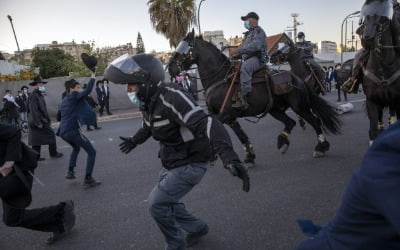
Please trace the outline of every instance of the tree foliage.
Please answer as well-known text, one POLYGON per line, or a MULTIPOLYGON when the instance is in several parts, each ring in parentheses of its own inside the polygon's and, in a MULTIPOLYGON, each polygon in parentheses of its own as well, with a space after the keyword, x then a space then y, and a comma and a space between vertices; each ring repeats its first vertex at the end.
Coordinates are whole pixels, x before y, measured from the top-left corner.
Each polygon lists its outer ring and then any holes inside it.
MULTIPOLYGON (((96 74, 101 76, 104 72, 110 60, 110 55, 105 54, 101 53, 99 49, 94 46, 96 46, 94 41, 90 41, 86 42, 82 41, 83 44, 87 44, 83 52, 96 57, 97 59, 96 74)), ((82 61, 83 60, 79 60, 75 62, 72 77, 87 76, 89 71, 82 61)))
POLYGON ((145 48, 143 40, 141 35, 139 31, 138 34, 137 39, 137 43, 136 46, 137 54, 144 53, 145 53, 145 48))
POLYGON ((171 47, 176 47, 183 38, 184 38, 191 26, 196 24, 196 6, 194 0, 149 0, 148 2, 150 18, 153 26, 157 32, 163 34, 169 41, 171 47))
POLYGON ((66 54, 63 50, 56 48, 43 50, 43 49, 36 48, 32 53, 33 58, 32 63, 32 67, 40 67, 40 75, 44 78, 48 78, 62 76, 68 76, 69 72, 73 71, 74 67, 74 59, 72 55, 66 54))

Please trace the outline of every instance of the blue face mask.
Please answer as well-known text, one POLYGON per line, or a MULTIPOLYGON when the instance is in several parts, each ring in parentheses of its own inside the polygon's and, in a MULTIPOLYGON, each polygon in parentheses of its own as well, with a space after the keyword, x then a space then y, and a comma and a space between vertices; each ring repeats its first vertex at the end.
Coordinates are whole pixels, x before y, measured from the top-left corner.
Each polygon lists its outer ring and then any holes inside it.
POLYGON ((40 92, 45 92, 46 89, 45 86, 39 86, 38 89, 40 92))
POLYGON ((136 92, 128 92, 127 94, 129 99, 134 105, 138 107, 142 106, 143 102, 137 97, 136 92))
POLYGON ((250 29, 251 25, 249 21, 247 20, 245 21, 244 22, 244 26, 246 29, 250 29))

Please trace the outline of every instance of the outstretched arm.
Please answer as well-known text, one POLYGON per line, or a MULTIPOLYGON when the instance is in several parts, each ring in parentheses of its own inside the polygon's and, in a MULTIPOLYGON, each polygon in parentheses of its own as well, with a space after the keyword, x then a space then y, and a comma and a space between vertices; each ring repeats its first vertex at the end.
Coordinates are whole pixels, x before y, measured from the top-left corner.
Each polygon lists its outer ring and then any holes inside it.
POLYGON ((84 98, 90 94, 93 88, 95 81, 95 72, 92 72, 91 77, 91 78, 88 83, 86 89, 81 92, 77 95, 77 99, 81 99, 84 98))

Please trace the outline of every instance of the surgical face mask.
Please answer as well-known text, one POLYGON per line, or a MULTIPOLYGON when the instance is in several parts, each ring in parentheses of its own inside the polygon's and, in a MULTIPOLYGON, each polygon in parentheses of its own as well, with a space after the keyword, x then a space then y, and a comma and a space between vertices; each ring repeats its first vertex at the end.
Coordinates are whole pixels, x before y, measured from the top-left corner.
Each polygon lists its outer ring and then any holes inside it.
POLYGON ((23 92, 26 93, 29 91, 26 89, 24 89, 23 92))
POLYGON ((20 93, 17 95, 21 96, 24 94, 20 93))
POLYGON ((138 107, 140 107, 142 105, 142 101, 138 98, 136 92, 128 92, 127 94, 129 99, 132 103, 133 104, 138 107))
POLYGON ((45 86, 39 86, 38 89, 40 92, 45 92, 46 89, 45 86))
POLYGON ((251 25, 249 21, 247 20, 245 21, 244 22, 244 26, 246 29, 250 29, 251 25))
POLYGON ((300 42, 304 42, 304 38, 299 38, 298 41, 300 42))

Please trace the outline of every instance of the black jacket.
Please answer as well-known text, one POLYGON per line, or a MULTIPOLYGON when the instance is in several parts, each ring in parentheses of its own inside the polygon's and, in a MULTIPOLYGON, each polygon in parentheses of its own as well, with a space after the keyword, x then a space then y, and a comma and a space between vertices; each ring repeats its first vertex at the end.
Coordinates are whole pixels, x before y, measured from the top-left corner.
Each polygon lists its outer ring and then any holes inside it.
POLYGON ((50 118, 48 114, 45 100, 43 95, 42 95, 37 88, 31 94, 29 98, 28 107, 29 108, 28 117, 29 133, 28 138, 29 144, 33 146, 53 144, 56 143, 55 138, 55 134, 51 127, 51 123, 50 118), (43 127, 39 128, 40 125, 43 125, 43 127))
POLYGON ((37 165, 37 154, 21 142, 21 131, 15 126, 3 123, 0 123, 0 166, 2 166, 5 161, 14 161, 16 165, 14 168, 17 168, 21 171, 14 172, 6 177, 0 176, 0 196, 2 200, 12 207, 20 208, 24 208, 30 205, 32 199, 30 190, 32 186, 32 178, 28 171, 32 172, 37 165), (24 178, 24 182, 20 180, 24 178))
POLYGON ((142 127, 133 137, 134 141, 139 144, 143 143, 151 136, 156 140, 160 142, 160 147, 159 156, 164 167, 168 169, 172 169, 178 167, 194 162, 206 162, 211 160, 213 155, 212 148, 219 154, 225 165, 240 160, 233 150, 230 138, 227 132, 221 123, 216 119, 206 114, 200 106, 196 103, 191 95, 179 86, 170 84, 161 86, 159 91, 153 98, 148 111, 144 112, 142 127))
POLYGON ((22 95, 23 96, 17 96, 15 99, 16 102, 19 106, 19 112, 27 112, 27 105, 26 101, 27 101, 26 97, 22 95))

